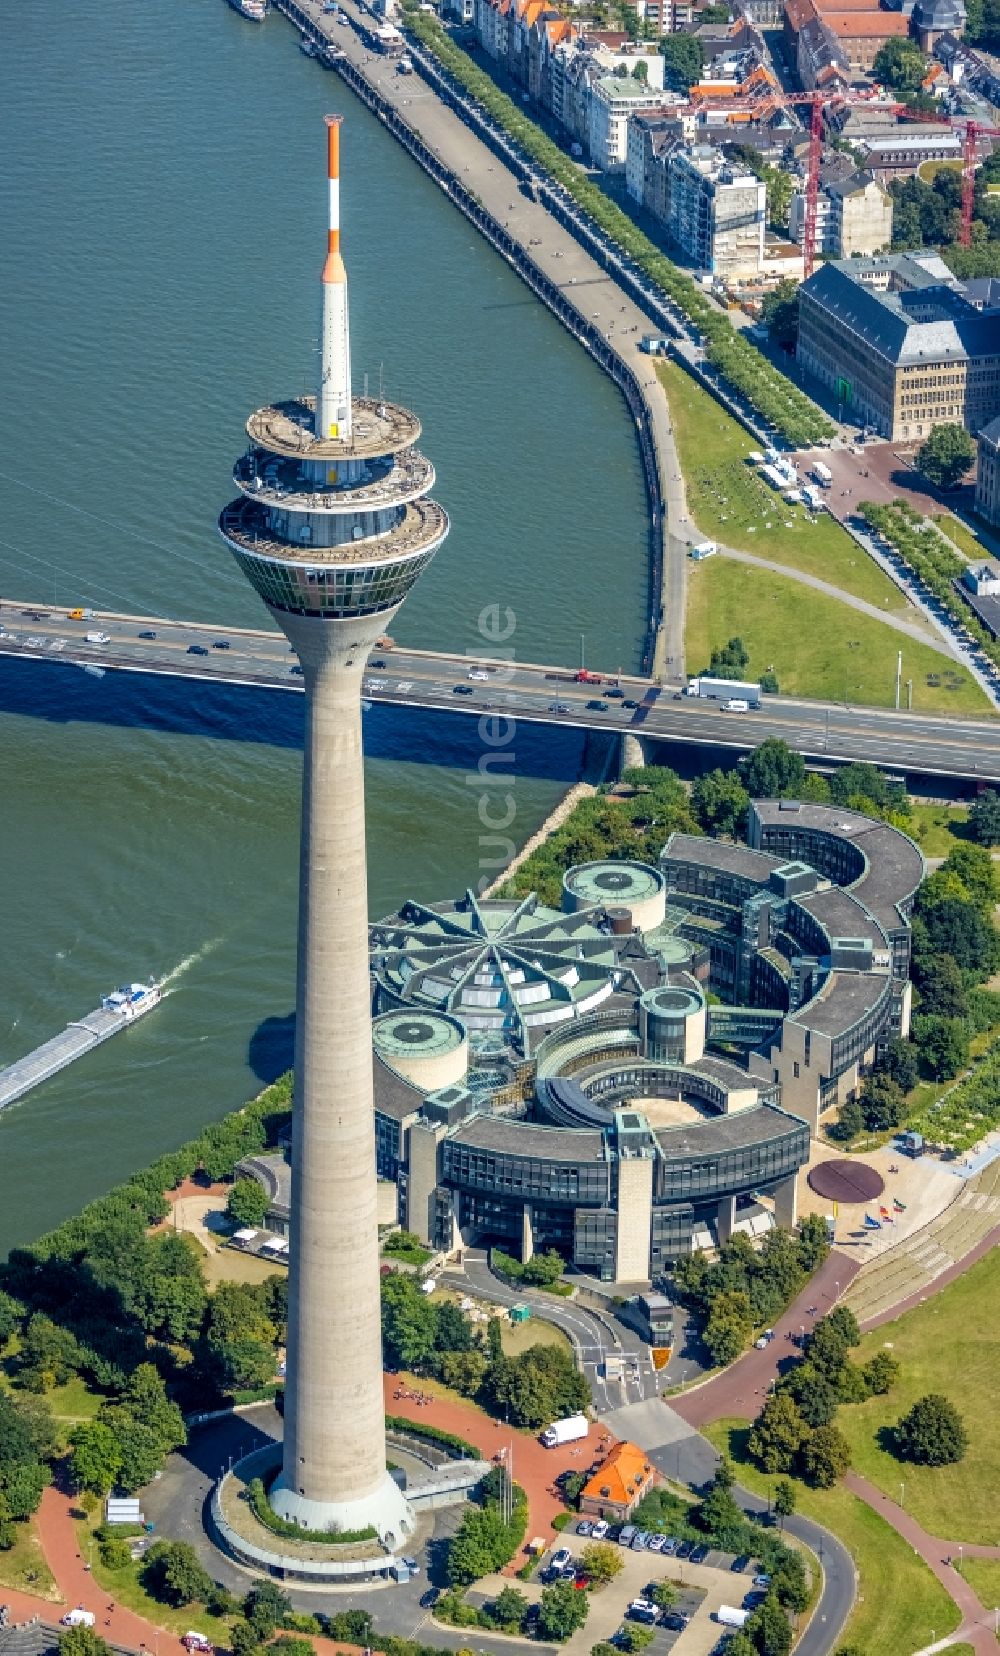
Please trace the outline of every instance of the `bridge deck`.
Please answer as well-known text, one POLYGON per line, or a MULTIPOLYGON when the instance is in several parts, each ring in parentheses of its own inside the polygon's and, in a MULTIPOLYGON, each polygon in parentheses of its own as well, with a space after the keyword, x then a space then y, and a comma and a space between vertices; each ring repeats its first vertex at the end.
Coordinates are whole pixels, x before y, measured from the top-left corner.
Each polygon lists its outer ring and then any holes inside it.
MULTIPOLYGON (((494 727, 501 716, 532 723, 633 734, 655 742, 746 752, 768 737, 779 737, 815 763, 866 760, 905 774, 1000 783, 1000 720, 968 720, 768 696, 760 709, 741 715, 723 713, 719 704, 681 696, 678 689, 642 677, 603 675, 600 684, 578 683, 572 668, 508 662, 398 648, 374 651, 362 692, 369 701, 489 717, 494 727), (486 671, 488 678, 469 679, 472 670, 486 671)), ((86 620, 71 620, 65 611, 0 600, 0 655, 42 661, 291 691, 303 689, 294 656, 281 633, 94 611, 86 620), (107 644, 87 644, 86 633, 106 633, 107 644)))

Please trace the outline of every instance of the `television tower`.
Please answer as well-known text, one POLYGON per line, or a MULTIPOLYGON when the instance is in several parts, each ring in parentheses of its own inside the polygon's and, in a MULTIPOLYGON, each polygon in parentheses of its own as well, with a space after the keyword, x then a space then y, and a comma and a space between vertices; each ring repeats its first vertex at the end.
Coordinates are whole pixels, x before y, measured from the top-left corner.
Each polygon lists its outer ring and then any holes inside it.
POLYGON ((290 1287, 282 1470, 269 1495, 277 1513, 312 1530, 376 1528, 384 1541, 398 1542, 413 1523, 409 1507, 386 1467, 382 1373, 370 1004, 361 692, 368 653, 449 531, 447 515, 427 495, 434 482, 433 466, 415 447, 421 425, 412 412, 383 400, 352 397, 346 273, 340 249, 339 150, 341 116, 330 116, 328 127, 329 232, 323 278, 319 394, 259 408, 248 420, 249 448, 233 472, 241 496, 222 511, 219 530, 243 571, 291 643, 302 665, 306 706, 301 829, 291 1206, 290 1287))

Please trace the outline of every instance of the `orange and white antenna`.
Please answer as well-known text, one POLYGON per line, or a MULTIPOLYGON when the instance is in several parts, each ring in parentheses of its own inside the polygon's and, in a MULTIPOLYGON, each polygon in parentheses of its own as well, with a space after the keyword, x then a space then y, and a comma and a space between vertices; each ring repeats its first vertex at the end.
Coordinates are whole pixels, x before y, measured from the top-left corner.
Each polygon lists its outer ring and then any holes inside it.
POLYGON ((322 278, 321 376, 316 419, 316 433, 323 438, 348 439, 351 434, 351 382, 347 277, 340 247, 340 132, 342 116, 329 114, 325 119, 327 128, 328 224, 328 243, 322 278))

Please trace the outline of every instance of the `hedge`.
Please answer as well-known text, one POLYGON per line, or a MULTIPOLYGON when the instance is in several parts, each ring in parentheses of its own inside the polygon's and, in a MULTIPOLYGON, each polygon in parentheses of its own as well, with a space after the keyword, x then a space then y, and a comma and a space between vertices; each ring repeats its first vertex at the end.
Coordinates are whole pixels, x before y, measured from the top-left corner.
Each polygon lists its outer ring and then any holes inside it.
POLYGON ((405 1418, 386 1415, 385 1420, 386 1428, 417 1437, 421 1437, 457 1451, 456 1458, 482 1459, 482 1453, 478 1448, 460 1437, 447 1431, 425 1423, 417 1423, 405 1418))
POLYGON ((996 641, 956 591, 954 584, 968 566, 936 527, 928 523, 903 499, 888 505, 880 505, 865 500, 859 503, 859 512, 869 527, 894 547, 902 560, 913 573, 939 600, 958 623, 995 665, 1000 666, 1000 642, 996 641))
POLYGON ((378 1539, 378 1531, 373 1525, 354 1531, 346 1530, 318 1531, 305 1528, 281 1517, 276 1513, 270 1503, 262 1479, 254 1478, 247 1487, 247 1497, 255 1517, 268 1529, 281 1537, 306 1542, 347 1544, 378 1539))

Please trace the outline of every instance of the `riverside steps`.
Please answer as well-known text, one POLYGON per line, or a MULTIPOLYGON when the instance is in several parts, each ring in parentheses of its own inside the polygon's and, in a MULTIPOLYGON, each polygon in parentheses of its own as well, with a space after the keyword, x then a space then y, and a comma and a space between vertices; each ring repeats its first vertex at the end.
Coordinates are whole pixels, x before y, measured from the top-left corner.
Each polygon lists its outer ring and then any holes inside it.
POLYGON ((0 1111, 45 1081, 129 1026, 159 1002, 161 995, 158 986, 131 985, 104 998, 101 1005, 83 1018, 68 1025, 63 1032, 38 1047, 0 1072, 0 1111))
POLYGON ((611 267, 611 254, 594 243, 584 247, 548 184, 538 182, 532 169, 442 74, 431 55, 418 43, 408 40, 407 51, 421 79, 399 75, 393 58, 376 54, 371 33, 374 20, 350 0, 343 0, 339 14, 325 14, 313 0, 275 0, 275 6, 317 47, 317 61, 336 71, 620 388, 635 422, 649 504, 650 530, 649 597, 643 668, 661 681, 684 678, 684 603, 687 547, 678 534, 685 517, 682 484, 666 399, 651 359, 638 350, 644 332, 663 332, 664 320, 656 303, 637 301, 638 284, 611 267), (337 16, 346 16, 351 27, 337 26, 337 16))

